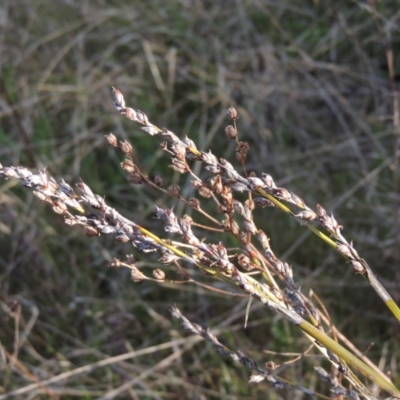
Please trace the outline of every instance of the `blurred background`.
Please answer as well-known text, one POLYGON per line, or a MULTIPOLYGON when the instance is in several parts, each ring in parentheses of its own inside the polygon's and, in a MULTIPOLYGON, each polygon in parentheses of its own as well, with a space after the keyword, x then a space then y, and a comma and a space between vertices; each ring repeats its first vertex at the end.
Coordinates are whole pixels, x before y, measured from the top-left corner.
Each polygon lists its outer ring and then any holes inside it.
MULTIPOLYGON (((160 148, 160 142, 142 133, 137 125, 116 113, 112 106, 111 85, 123 91, 128 106, 145 111, 151 122, 195 141, 199 148, 230 160, 237 168, 233 144, 225 138, 226 110, 230 105, 237 107, 239 138, 249 143, 248 170, 272 174, 277 184, 293 191, 315 209, 317 203, 332 211, 361 256, 365 258, 396 301, 400 301, 399 181, 398 159, 399 153, 400 9, 398 1, 358 1, 230 0, 215 2, 202 0, 92 1, 59 0, 55 2, 4 0, 0 5, 0 162, 5 166, 22 165, 35 170, 46 167, 49 174, 73 184, 80 178, 124 215, 165 237, 162 223, 154 218, 154 206, 175 207, 179 214, 189 212, 173 200, 145 187, 128 184, 120 167, 124 155, 108 146, 103 135, 113 132, 120 139, 131 141, 137 162, 151 177, 162 176, 167 184, 180 183, 188 197, 192 195, 189 177, 176 175, 169 167, 170 159, 160 148)), ((105 236, 91 239, 64 225, 63 220, 14 181, 0 181, 0 287, 1 395, 87 365, 87 370, 47 386, 54 398, 210 399, 303 398, 298 392, 273 391, 266 383, 248 384, 249 370, 217 355, 208 344, 193 341, 169 315, 167 308, 175 303, 189 318, 215 329, 222 342, 253 357, 261 365, 270 360, 280 365, 306 350, 308 343, 293 327, 253 302, 245 330, 246 298, 228 296, 191 285, 173 285, 131 281, 129 270, 108 268, 109 261, 132 253, 145 272, 160 266, 156 257, 145 257, 105 236), (142 355, 96 367, 90 365, 136 350, 142 355)), ((335 325, 400 385, 397 367, 400 353, 398 324, 366 282, 327 246, 277 210, 264 209, 256 213, 257 223, 271 238, 271 246, 277 256, 293 265, 295 282, 306 292, 312 287, 325 304, 335 325)), ((327 393, 330 388, 318 380, 311 366, 320 364, 329 369, 329 364, 315 353, 280 371, 283 377, 327 393)), ((18 398, 49 398, 50 394, 39 385, 18 398)), ((223 289, 233 290, 200 275, 202 281, 223 289)), ((177 279, 174 269, 166 268, 167 277, 177 279)), ((199 231, 212 242, 222 240, 199 231)))

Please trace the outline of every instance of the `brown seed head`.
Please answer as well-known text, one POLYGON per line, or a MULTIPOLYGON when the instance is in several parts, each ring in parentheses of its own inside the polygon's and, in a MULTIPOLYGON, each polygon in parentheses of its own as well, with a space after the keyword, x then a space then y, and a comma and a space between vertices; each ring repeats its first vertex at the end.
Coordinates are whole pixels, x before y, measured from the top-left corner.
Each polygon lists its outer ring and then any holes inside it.
POLYGON ((225 133, 228 138, 231 139, 235 139, 237 137, 238 133, 236 129, 231 125, 228 125, 225 129, 225 133))
POLYGON ((227 186, 223 186, 223 188, 220 194, 223 199, 228 203, 231 203, 233 199, 233 197, 232 190, 227 186))
POLYGON ((225 214, 228 213, 228 209, 225 205, 219 204, 217 207, 218 212, 225 214))
POLYGON ((213 179, 211 181, 211 186, 213 191, 217 194, 221 194, 223 187, 222 180, 220 175, 218 175, 213 179))
POLYGON ((172 161, 172 166, 171 164, 172 169, 181 174, 186 173, 188 170, 187 164, 186 164, 185 160, 181 160, 177 158, 173 158, 172 161))
POLYGON ((61 201, 58 201, 53 207, 53 211, 58 214, 62 214, 67 211, 68 208, 67 208, 66 204, 61 201))
POLYGON ((301 224, 307 224, 307 222, 314 220, 318 217, 316 215, 313 211, 309 210, 305 210, 296 214, 295 217, 299 219, 301 224))
POLYGON ((233 107, 232 106, 228 108, 227 113, 228 118, 232 120, 236 120, 238 119, 238 115, 237 110, 233 107))
POLYGON ((212 197, 212 191, 207 187, 203 186, 199 188, 198 193, 203 197, 208 198, 212 197))
POLYGON ((133 173, 137 171, 137 168, 133 162, 133 161, 127 158, 120 164, 120 165, 122 169, 128 173, 132 174, 133 173))
POLYGON ((199 200, 195 198, 191 198, 188 203, 189 203, 189 205, 195 209, 200 209, 200 202, 199 200))
POLYGON ((192 186, 196 189, 198 189, 203 186, 203 183, 200 181, 196 180, 192 180, 191 183, 192 186))
POLYGON ((303 208, 305 204, 304 200, 303 200, 293 193, 291 193, 292 200, 290 201, 292 202, 298 206, 298 207, 303 208))
POLYGON ((123 112, 123 111, 125 108, 125 103, 124 98, 121 92, 117 89, 113 87, 112 86, 113 100, 114 100, 113 104, 115 108, 118 112, 123 112))
POLYGON ((338 244, 337 247, 338 252, 345 256, 346 258, 353 259, 353 256, 350 250, 350 246, 347 244, 338 244))
POLYGON ((132 149, 132 145, 128 142, 126 141, 122 142, 121 140, 120 145, 120 147, 123 152, 127 154, 130 153, 131 153, 132 149))
POLYGON ((275 188, 273 192, 274 196, 275 196, 282 200, 289 201, 291 200, 291 194, 287 189, 283 188, 275 188))
POLYGON ((39 191, 33 191, 33 194, 42 201, 46 201, 50 203, 51 203, 51 200, 49 200, 48 196, 47 196, 43 193, 39 191))
POLYGON ((64 219, 64 223, 68 225, 69 226, 73 226, 77 224, 78 224, 78 222, 75 218, 65 217, 64 219))
POLYGON ((250 211, 253 211, 255 208, 255 204, 253 200, 247 199, 245 202, 245 206, 249 208, 250 211))
POLYGON ((144 178, 137 172, 133 172, 135 173, 130 174, 129 173, 127 178, 130 183, 135 184, 142 184, 144 180, 144 178))
POLYGON ((136 111, 131 108, 125 108, 125 114, 128 119, 132 120, 136 120, 137 116, 136 111))
POLYGON ((265 184, 268 189, 272 189, 276 187, 275 183, 274 182, 272 177, 268 174, 263 173, 262 176, 262 180, 263 180, 265 184))
POLYGON ((106 138, 109 144, 110 145, 114 147, 118 147, 118 141, 115 135, 111 133, 109 135, 105 135, 106 138))
POLYGON ((171 146, 171 150, 176 157, 182 160, 185 160, 186 150, 185 146, 182 143, 178 142, 179 143, 174 144, 171 146))
POLYGON ((366 271, 365 267, 362 264, 362 263, 356 260, 350 260, 350 262, 357 273, 365 273, 366 271))
POLYGON ((97 229, 88 225, 85 225, 83 229, 84 230, 84 234, 89 237, 99 236, 100 234, 97 229))
POLYGON ((238 151, 242 154, 246 155, 248 153, 249 149, 249 144, 246 142, 240 142, 238 147, 238 151))
POLYGON ((326 211, 323 207, 318 204, 317 205, 317 213, 320 218, 323 217, 325 217, 327 215, 326 211))
POLYGON ((179 185, 177 184, 173 184, 169 186, 168 190, 170 194, 174 197, 178 198, 180 197, 181 189, 179 185))
POLYGON ((152 275, 153 273, 153 277, 157 280, 164 281, 165 279, 165 275, 164 271, 163 271, 160 269, 154 269, 152 275))
POLYGON ((246 142, 239 142, 236 148, 236 157, 240 162, 244 162, 246 158, 247 154, 249 150, 249 144, 246 142))
POLYGON ((232 232, 235 236, 239 234, 239 227, 237 223, 229 218, 227 218, 222 221, 221 222, 221 228, 226 232, 232 232))
POLYGON ((154 183, 159 187, 163 188, 164 186, 164 182, 162 178, 160 177, 162 176, 156 175, 154 179, 154 183))
POLYGON ((136 113, 135 121, 144 125, 147 125, 148 123, 148 119, 147 115, 143 112, 139 110, 137 110, 136 113))
POLYGON ((241 267, 246 271, 251 271, 249 270, 253 269, 251 264, 250 259, 247 255, 243 254, 240 254, 238 257, 238 262, 241 267))
POLYGON ((120 234, 115 237, 115 239, 116 241, 122 243, 126 243, 130 241, 131 240, 128 235, 124 234, 120 234))

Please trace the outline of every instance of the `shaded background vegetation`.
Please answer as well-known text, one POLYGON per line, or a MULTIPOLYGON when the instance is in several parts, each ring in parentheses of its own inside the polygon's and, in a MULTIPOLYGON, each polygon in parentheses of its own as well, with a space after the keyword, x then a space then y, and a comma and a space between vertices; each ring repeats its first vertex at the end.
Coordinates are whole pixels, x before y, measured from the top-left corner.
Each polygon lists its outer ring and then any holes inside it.
MULTIPOLYGON (((360 1, 274 1, 254 0, 220 1, 91 1, 25 2, 19 0, 0 3, 0 162, 4 165, 22 165, 33 168, 46 166, 51 174, 72 184, 81 177, 96 193, 101 194, 124 215, 161 233, 163 224, 153 218, 154 203, 175 208, 179 214, 188 211, 153 190, 128 184, 119 166, 123 156, 106 145, 104 135, 110 132, 133 143, 137 161, 150 176, 162 175, 167 183, 179 182, 187 196, 191 194, 190 179, 173 174, 158 142, 146 136, 134 125, 113 111, 110 86, 122 90, 129 106, 145 111, 153 123, 194 139, 199 148, 234 161, 234 145, 224 135, 226 109, 233 104, 239 111, 239 135, 250 144, 249 170, 271 173, 277 183, 301 195, 312 208, 318 203, 333 211, 360 253, 368 261, 395 299, 400 302, 399 237, 399 173, 395 151, 399 133, 393 94, 400 78, 399 47, 399 3, 395 1, 368 2, 360 1)), ((105 237, 90 239, 64 226, 62 219, 12 182, 0 182, 0 245, 1 344, 20 361, 12 371, 3 364, 2 390, 6 392, 65 371, 135 349, 145 349, 186 336, 168 316, 167 306, 176 303, 190 318, 221 330, 221 340, 248 353, 261 363, 270 360, 281 363, 289 357, 267 354, 262 351, 301 352, 308 345, 297 331, 270 313, 253 303, 247 329, 243 328, 247 299, 229 297, 191 286, 130 282, 128 271, 107 268, 108 261, 135 251, 105 237), (21 311, 18 327, 9 310, 21 311), (16 330, 22 335, 18 344, 15 339, 16 330)), ((333 321, 362 350, 368 350, 368 354, 399 382, 396 365, 400 354, 398 325, 365 282, 332 251, 276 210, 264 210, 257 214, 257 224, 266 231, 276 254, 294 266, 295 280, 305 290, 312 287, 326 304, 333 321)), ((86 373, 51 388, 63 398, 97 398, 143 372, 149 374, 122 395, 128 398, 202 399, 207 398, 288 398, 284 392, 273 393, 266 384, 248 385, 248 371, 216 356, 211 348, 201 343, 186 351, 180 345, 86 373), (172 353, 183 353, 153 372, 148 371, 172 353)), ((315 358, 305 359, 281 372, 285 378, 325 390, 310 366, 321 362, 315 358)), ((157 260, 135 255, 147 272, 158 266, 157 260)), ((214 242, 222 239, 203 233, 214 242)))

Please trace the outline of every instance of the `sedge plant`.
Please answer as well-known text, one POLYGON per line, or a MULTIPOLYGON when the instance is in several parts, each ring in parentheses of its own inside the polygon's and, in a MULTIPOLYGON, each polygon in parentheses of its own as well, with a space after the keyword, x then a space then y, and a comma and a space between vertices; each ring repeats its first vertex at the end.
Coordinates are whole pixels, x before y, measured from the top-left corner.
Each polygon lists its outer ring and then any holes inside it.
MULTIPOLYGON (((277 186, 270 174, 262 173, 258 176, 248 172, 245 164, 250 145, 239 140, 236 108, 230 107, 227 112, 230 123, 225 130, 227 138, 236 142, 235 154, 240 166, 240 171, 229 161, 218 157, 211 151, 200 151, 189 137, 182 138, 165 128, 162 129, 151 123, 145 113, 126 106, 123 94, 113 87, 113 106, 118 113, 141 126, 142 131, 156 140, 161 138, 161 149, 171 156, 171 169, 177 173, 190 175, 192 187, 197 193, 197 197, 187 198, 177 183, 166 188, 162 177, 149 178, 134 160, 132 153, 133 147, 129 141, 120 141, 113 133, 106 136, 108 145, 121 150, 125 158, 120 165, 133 185, 147 185, 181 202, 189 209, 193 209, 192 215, 177 216, 173 209, 155 208, 155 216, 162 221, 169 236, 164 237, 124 216, 108 204, 100 194, 96 194, 82 181, 78 182, 75 189, 62 179, 55 180, 44 170, 34 172, 21 166, 0 166, 0 177, 20 180, 23 186, 30 189, 43 202, 48 203, 54 212, 61 215, 68 226, 80 226, 86 236, 112 235, 117 242, 133 245, 139 252, 160 254, 160 265, 174 265, 180 273, 181 282, 193 282, 189 269, 199 269, 203 274, 232 286, 239 292, 265 306, 265 312, 274 313, 299 329, 310 342, 310 348, 315 348, 332 364, 332 373, 317 365, 314 370, 320 378, 331 385, 329 396, 310 389, 298 382, 291 382, 279 376, 274 365, 268 364, 265 369, 259 366, 261 360, 256 360, 221 343, 211 330, 192 322, 174 304, 170 305, 171 314, 180 321, 184 329, 205 339, 220 353, 242 364, 253 372, 249 382, 267 381, 276 389, 299 390, 312 397, 324 399, 334 398, 367 399, 400 398, 400 391, 383 371, 354 346, 350 345, 348 340, 332 323, 323 304, 314 292, 304 293, 296 283, 292 266, 277 257, 271 247, 268 234, 258 227, 254 214, 255 208, 263 208, 266 214, 271 207, 278 209, 284 217, 290 218, 309 230, 343 257, 345 265, 350 268, 376 292, 395 320, 400 323, 400 309, 376 277, 372 269, 342 232, 342 226, 320 204, 314 209, 308 206, 302 198, 288 189, 277 186), (207 179, 200 177, 191 166, 199 161, 208 175, 207 179), (205 228, 212 233, 213 240, 204 240, 200 235, 205 228), (214 205, 217 212, 212 214, 202 204, 206 200, 214 205), (238 244, 233 250, 224 241, 228 236, 238 244), (207 226, 196 221, 196 215, 210 222, 207 226)), ((134 281, 172 282, 162 268, 154 269, 152 277, 145 274, 135 263, 131 256, 125 261, 113 259, 111 266, 129 268, 134 281)), ((8 394, 21 395, 27 391, 25 387, 8 394)), ((45 385, 55 381, 50 379, 39 384, 45 385)), ((196 283, 202 285, 200 279, 197 274, 196 283)))

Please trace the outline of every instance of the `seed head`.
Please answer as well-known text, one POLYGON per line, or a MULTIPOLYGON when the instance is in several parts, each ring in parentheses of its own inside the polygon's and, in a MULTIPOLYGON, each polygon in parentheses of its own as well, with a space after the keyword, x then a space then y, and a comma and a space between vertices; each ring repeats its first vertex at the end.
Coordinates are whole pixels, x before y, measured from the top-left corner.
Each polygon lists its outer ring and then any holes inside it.
POLYGON ((173 158, 171 168, 177 172, 183 174, 187 172, 188 170, 187 164, 186 164, 185 160, 181 160, 177 158, 173 158))
POLYGON ((135 173, 130 173, 127 178, 130 183, 135 184, 142 184, 144 180, 142 176, 137 172, 133 172, 135 173))
POLYGON ((246 142, 239 142, 236 148, 236 157, 240 162, 244 162, 246 158, 247 154, 249 150, 249 144, 246 142))
POLYGON ((251 265, 251 264, 250 260, 248 256, 244 254, 240 254, 238 257, 238 262, 241 267, 246 271, 253 269, 251 265))
POLYGON ((225 133, 228 138, 231 139, 235 139, 237 137, 238 133, 236 129, 231 125, 228 125, 225 129, 225 133))
POLYGON ((138 171, 135 165, 131 160, 127 158, 120 164, 122 169, 124 169, 127 173, 131 174, 138 171))
POLYGON ((203 186, 199 188, 198 192, 202 197, 207 198, 211 198, 212 196, 212 191, 208 188, 209 187, 203 186))
POLYGON ((126 141, 122 142, 121 140, 120 145, 120 147, 123 152, 127 154, 130 153, 131 153, 132 149, 132 145, 128 142, 126 141))
POLYGON ((134 110, 131 108, 125 108, 125 114, 128 119, 132 120, 136 120, 137 116, 135 110, 134 110))
POLYGON ((109 144, 110 145, 114 147, 118 147, 118 142, 116 136, 114 134, 110 133, 109 135, 105 135, 106 138, 109 144))
POLYGON ((174 197, 178 198, 180 197, 181 189, 179 185, 177 184, 173 184, 169 186, 168 190, 170 194, 174 197))
POLYGON ((189 205, 195 209, 200 209, 200 202, 199 200, 195 198, 191 198, 188 203, 189 203, 189 205))
POLYGON ((113 104, 115 108, 118 112, 123 112, 125 108, 125 103, 124 98, 121 92, 117 89, 113 87, 112 88, 113 96, 113 100, 114 100, 113 104))
POLYGON ((162 176, 156 175, 154 179, 154 183, 159 187, 163 188, 164 186, 164 182, 162 178, 160 177, 162 176))
POLYGON ((163 271, 160 269, 155 269, 152 274, 153 274, 153 277, 157 280, 164 281, 165 279, 165 275, 164 271, 163 271))
POLYGON ((227 111, 227 115, 229 119, 233 120, 237 120, 238 119, 238 115, 237 110, 233 107, 229 107, 227 111))
POLYGON ((88 225, 87 225, 85 226, 84 227, 84 234, 89 237, 98 236, 100 235, 96 228, 92 227, 88 225))
POLYGON ((216 194, 221 194, 223 190, 223 186, 221 176, 219 175, 218 174, 215 178, 210 181, 212 189, 216 194))

